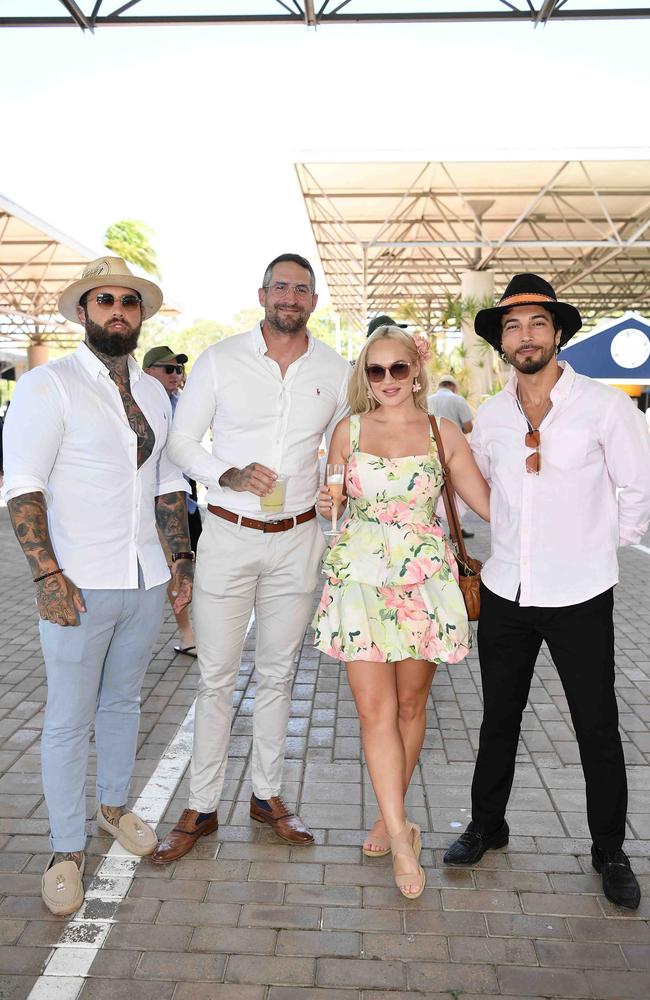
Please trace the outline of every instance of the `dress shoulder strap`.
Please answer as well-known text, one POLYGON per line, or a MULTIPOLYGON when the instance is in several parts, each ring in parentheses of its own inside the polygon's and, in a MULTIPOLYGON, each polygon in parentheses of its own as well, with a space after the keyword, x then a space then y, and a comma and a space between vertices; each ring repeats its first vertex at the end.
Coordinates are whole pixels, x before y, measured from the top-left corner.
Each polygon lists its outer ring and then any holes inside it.
POLYGON ((350 429, 350 451, 351 453, 359 450, 360 432, 360 414, 351 414, 349 419, 350 429))

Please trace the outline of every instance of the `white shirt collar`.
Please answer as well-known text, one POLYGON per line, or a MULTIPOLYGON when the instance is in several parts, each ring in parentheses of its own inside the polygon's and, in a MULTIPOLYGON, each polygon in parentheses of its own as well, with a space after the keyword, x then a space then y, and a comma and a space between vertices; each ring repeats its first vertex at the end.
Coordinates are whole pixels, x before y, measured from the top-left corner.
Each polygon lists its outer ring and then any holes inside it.
MULTIPOLYGON (((550 397, 553 402, 566 398, 570 393, 575 381, 576 373, 569 363, 565 361, 559 361, 558 364, 562 370, 562 374, 550 392, 550 397)), ((513 371, 508 381, 504 387, 504 391, 516 398, 518 385, 517 376, 517 372, 513 371)))
MULTIPOLYGON (((251 332, 255 353, 259 356, 263 356, 267 354, 268 348, 262 332, 262 321, 260 321, 251 332)), ((315 342, 311 333, 307 329, 307 351, 300 357, 309 356, 313 353, 315 342)))

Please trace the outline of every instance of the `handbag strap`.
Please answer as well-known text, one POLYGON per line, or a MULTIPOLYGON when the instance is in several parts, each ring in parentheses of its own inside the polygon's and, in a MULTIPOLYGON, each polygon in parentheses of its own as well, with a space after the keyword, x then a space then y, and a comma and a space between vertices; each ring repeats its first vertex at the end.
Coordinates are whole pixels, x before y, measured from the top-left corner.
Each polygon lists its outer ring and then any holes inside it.
POLYGON ((467 565, 468 561, 468 555, 462 534, 461 526, 456 505, 452 479, 447 465, 442 438, 436 419, 433 415, 428 415, 436 444, 439 458, 442 467, 443 477, 442 495, 452 540, 456 548, 461 561, 467 565))

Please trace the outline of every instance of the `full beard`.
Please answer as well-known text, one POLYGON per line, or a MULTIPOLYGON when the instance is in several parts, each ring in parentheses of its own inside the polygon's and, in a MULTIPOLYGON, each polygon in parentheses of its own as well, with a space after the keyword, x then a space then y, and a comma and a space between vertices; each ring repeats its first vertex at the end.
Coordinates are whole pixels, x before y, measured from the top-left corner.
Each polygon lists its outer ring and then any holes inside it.
POLYGON ((516 353, 511 355, 503 352, 505 361, 523 374, 535 374, 544 369, 555 356, 556 352, 554 346, 545 351, 543 349, 539 358, 527 357, 519 359, 516 353))
POLYGON ((279 312, 276 306, 274 309, 267 309, 265 313, 265 320, 275 329, 283 333, 291 334, 296 333, 304 329, 308 320, 310 313, 305 310, 299 310, 295 313, 285 314, 279 312))
POLYGON ((109 357, 119 357, 129 355, 137 346, 142 324, 130 328, 127 334, 115 333, 110 333, 101 325, 86 317, 85 324, 86 340, 96 353, 109 357))

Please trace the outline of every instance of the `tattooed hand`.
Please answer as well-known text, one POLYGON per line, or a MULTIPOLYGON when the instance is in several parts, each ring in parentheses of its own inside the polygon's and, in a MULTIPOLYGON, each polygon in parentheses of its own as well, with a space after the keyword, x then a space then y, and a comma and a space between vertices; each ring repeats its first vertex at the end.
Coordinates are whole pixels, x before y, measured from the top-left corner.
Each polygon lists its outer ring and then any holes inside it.
POLYGON ((232 468, 223 473, 219 480, 219 484, 239 492, 247 491, 259 496, 264 496, 272 491, 277 475, 274 471, 258 463, 251 463, 243 469, 232 468))
POLYGON ((194 569, 194 565, 192 561, 188 559, 175 561, 172 565, 172 577, 170 591, 173 599, 172 606, 175 615, 179 614, 182 610, 190 604, 192 599, 194 569))
POLYGON ((36 583, 37 607, 41 618, 62 626, 79 626, 79 621, 78 615, 86 611, 84 602, 81 593, 74 583, 62 574, 56 574, 36 583))

